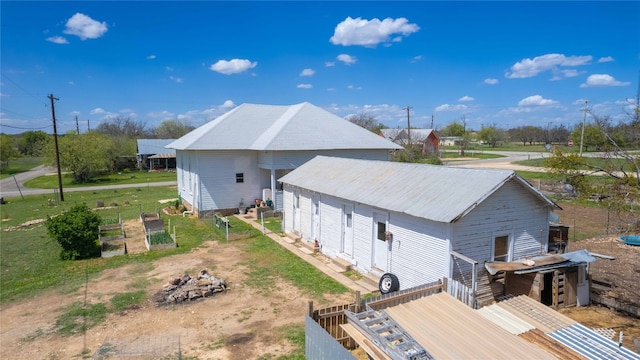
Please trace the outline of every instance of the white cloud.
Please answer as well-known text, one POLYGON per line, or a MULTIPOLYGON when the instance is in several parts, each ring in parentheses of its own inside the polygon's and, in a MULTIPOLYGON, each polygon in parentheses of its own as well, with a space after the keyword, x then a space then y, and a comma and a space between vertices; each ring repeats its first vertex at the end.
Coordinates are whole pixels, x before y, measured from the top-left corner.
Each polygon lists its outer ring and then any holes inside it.
POLYGON ((485 85, 486 84, 493 85, 498 84, 499 80, 494 78, 488 78, 484 80, 485 85))
POLYGON ((470 102, 476 100, 473 97, 469 96, 464 96, 457 100, 460 102, 470 102))
POLYGON ((327 67, 331 67, 335 66, 335 62, 329 61, 327 62, 325 62, 325 66, 327 67))
POLYGON ((435 109, 436 112, 453 111, 463 111, 467 109, 468 108, 466 105, 458 104, 453 105, 449 104, 444 104, 437 106, 435 109))
POLYGON ((69 81, 68 83, 70 86, 74 86, 77 84, 73 81, 69 81))
POLYGON ((307 76, 311 76, 315 74, 315 71, 313 69, 307 68, 300 73, 301 78, 302 77, 307 76))
POLYGON ((568 57, 562 54, 546 54, 532 59, 526 58, 521 61, 516 63, 510 68, 511 72, 504 73, 506 78, 526 78, 535 76, 542 72, 549 70, 556 69, 560 66, 575 66, 586 65, 592 60, 592 56, 570 56, 568 57))
POLYGON ((159 111, 151 112, 147 114, 149 117, 161 119, 172 119, 176 117, 175 113, 169 111, 163 110, 164 111, 159 111))
POLYGON ((171 72, 175 70, 173 68, 169 66, 165 66, 165 70, 171 72))
POLYGON ((557 103, 557 101, 546 99, 539 95, 532 95, 534 96, 530 96, 523 99, 518 102, 518 106, 546 106, 553 105, 557 103))
POLYGON ((169 79, 177 83, 182 83, 183 81, 183 79, 179 77, 169 76, 169 79))
POLYGON ((146 59, 151 60, 155 59, 156 57, 157 56, 153 54, 148 56, 147 55, 146 59))
POLYGON ((213 71, 227 75, 235 74, 244 72, 248 70, 257 66, 257 62, 252 62, 248 60, 244 59, 233 59, 228 61, 226 60, 220 60, 214 64, 211 65, 209 69, 213 71))
POLYGON ((96 108, 90 111, 90 114, 94 115, 97 114, 101 114, 105 112, 105 110, 101 108, 97 107, 99 108, 96 108))
POLYGON ((353 90, 362 90, 362 87, 361 86, 349 85, 348 84, 347 88, 353 90))
POLYGON ((341 61, 346 64, 349 65, 356 63, 357 61, 356 57, 346 54, 341 54, 336 57, 337 60, 341 61))
POLYGON ((614 60, 614 58, 610 56, 605 56, 607 57, 601 57, 598 61, 598 63, 613 62, 614 60))
POLYGON ((401 36, 396 36, 391 40, 395 42, 401 41, 403 35, 407 36, 418 31, 421 28, 415 24, 409 23, 406 18, 399 18, 395 19, 387 18, 381 21, 376 18, 371 20, 363 19, 359 17, 355 19, 348 17, 337 25, 334 31, 334 35, 330 38, 330 42, 336 45, 350 46, 351 45, 358 45, 368 47, 374 47, 383 42, 389 43, 391 35, 400 34, 401 36))
POLYGON ((300 89, 308 89, 312 88, 312 84, 298 84, 296 87, 300 89))
POLYGON ((88 16, 80 13, 76 13, 66 22, 66 28, 63 32, 66 34, 74 35, 78 36, 81 40, 91 39, 95 39, 100 37, 109 30, 105 22, 102 23, 92 19, 88 16))
POLYGON ((621 86, 625 86, 630 85, 630 82, 624 82, 618 81, 613 77, 607 74, 593 74, 588 77, 585 83, 580 85, 581 88, 594 87, 602 87, 621 86))
POLYGON ((231 100, 227 100, 220 106, 223 108, 232 108, 236 106, 234 102, 231 100))
POLYGON ((415 63, 421 60, 422 60, 423 56, 421 55, 417 55, 419 56, 414 56, 411 60, 410 62, 413 63, 415 63))
POLYGON ((51 36, 53 37, 49 37, 45 40, 56 44, 69 44, 68 40, 64 37, 60 36, 51 36))

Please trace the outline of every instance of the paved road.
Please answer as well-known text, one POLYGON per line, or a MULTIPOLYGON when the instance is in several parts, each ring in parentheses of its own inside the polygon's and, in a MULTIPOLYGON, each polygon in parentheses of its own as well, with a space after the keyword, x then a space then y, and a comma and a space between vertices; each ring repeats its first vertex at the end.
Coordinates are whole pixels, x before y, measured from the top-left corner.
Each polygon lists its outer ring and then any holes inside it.
MULTIPOLYGON (((41 165, 30 170, 1 180, 0 183, 0 197, 8 198, 28 195, 47 194, 54 194, 54 189, 42 189, 28 188, 24 187, 24 182, 34 178, 46 175, 56 176, 56 172, 55 168, 43 165, 41 165)), ((63 188, 63 192, 85 191, 89 191, 111 189, 134 188, 144 186, 170 186, 178 184, 177 181, 159 182, 144 183, 132 184, 109 185, 85 187, 71 187, 63 188)))
MULTIPOLYGON (((545 168, 517 165, 515 162, 526 160, 548 158, 553 154, 546 152, 520 152, 498 151, 483 151, 483 153, 501 155, 505 157, 486 159, 460 160, 445 162, 445 165, 455 167, 489 168, 528 171, 545 171, 545 168)), ((473 152, 471 151, 467 151, 468 155, 472 156, 473 152)))

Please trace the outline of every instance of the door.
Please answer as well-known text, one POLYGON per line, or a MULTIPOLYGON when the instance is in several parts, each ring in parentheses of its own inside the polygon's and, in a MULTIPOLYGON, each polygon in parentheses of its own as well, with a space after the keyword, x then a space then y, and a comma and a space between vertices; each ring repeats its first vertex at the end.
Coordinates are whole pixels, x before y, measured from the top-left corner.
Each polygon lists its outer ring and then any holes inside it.
POLYGON ((320 213, 319 198, 315 195, 312 201, 311 230, 312 234, 311 235, 311 240, 320 240, 320 213))
POLYGON ((293 203, 293 228, 294 232, 300 234, 300 221, 301 217, 300 210, 300 198, 299 194, 294 194, 293 203))
POLYGON ((385 233, 387 232, 387 215, 385 214, 374 213, 373 220, 373 265, 372 263, 373 268, 377 269, 383 272, 383 273, 388 271, 388 263, 389 243, 386 239, 385 233))
POLYGON ((353 233, 353 205, 344 205, 342 211, 342 236, 341 247, 340 251, 349 257, 353 257, 353 240, 354 242, 353 233))

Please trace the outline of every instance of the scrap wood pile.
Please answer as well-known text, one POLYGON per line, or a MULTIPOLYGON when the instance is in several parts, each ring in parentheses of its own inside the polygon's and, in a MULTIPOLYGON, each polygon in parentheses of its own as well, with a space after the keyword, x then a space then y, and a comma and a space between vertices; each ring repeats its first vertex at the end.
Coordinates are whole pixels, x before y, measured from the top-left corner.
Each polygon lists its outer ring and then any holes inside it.
POLYGON ((226 291, 227 287, 225 280, 217 278, 209 274, 207 270, 203 268, 195 279, 187 274, 171 280, 163 287, 162 296, 159 302, 172 303, 177 303, 187 301, 195 300, 200 298, 209 297, 226 291))

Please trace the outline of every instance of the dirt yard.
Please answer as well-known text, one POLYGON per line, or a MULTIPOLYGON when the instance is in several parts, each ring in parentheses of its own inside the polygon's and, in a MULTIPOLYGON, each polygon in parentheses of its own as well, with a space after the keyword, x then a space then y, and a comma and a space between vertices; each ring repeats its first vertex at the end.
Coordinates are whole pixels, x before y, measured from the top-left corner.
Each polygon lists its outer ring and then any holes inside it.
MULTIPOLYGON (((290 352, 293 346, 273 330, 286 325, 294 324, 303 325, 309 299, 291 284, 282 282, 268 293, 245 285, 248 269, 242 264, 243 250, 233 243, 206 242, 203 246, 189 253, 160 259, 152 264, 137 264, 104 271, 98 279, 91 280, 86 288, 55 289, 34 298, 15 303, 3 305, 0 311, 3 326, 0 330, 0 359, 60 359, 83 358, 83 349, 89 349, 84 355, 93 356, 107 343, 115 344, 122 350, 149 352, 180 348, 185 358, 202 359, 271 359, 290 352), (70 303, 86 301, 91 304, 108 303, 113 295, 132 291, 140 284, 145 284, 148 300, 141 305, 118 313, 109 313, 105 321, 87 331, 85 335, 61 336, 54 332, 56 320, 70 303), (217 296, 178 305, 158 306, 154 297, 170 279, 186 274, 194 275, 206 268, 210 274, 226 280, 230 290, 217 296)), ((626 300, 640 305, 640 284, 637 280, 640 269, 640 247, 631 247, 620 244, 614 236, 602 236, 570 243, 569 250, 584 248, 597 253, 614 256, 616 260, 600 260, 591 266, 593 277, 614 284, 613 291, 626 300)), ((632 336, 640 339, 640 320, 622 316, 610 310, 598 307, 562 310, 564 313, 590 327, 612 328, 625 333, 624 345, 633 350, 632 336)), ((573 218, 584 227, 592 226, 602 230, 606 219, 606 210, 578 208, 563 205, 564 210, 559 212, 562 220, 573 226, 573 218)), ((142 232, 134 222, 126 225, 130 251, 144 251, 142 232)), ((353 300, 351 293, 334 298, 331 304, 341 304, 353 300)), ((134 357, 139 359, 164 357, 162 352, 150 357, 134 357)))
MULTIPOLYGON (((141 305, 115 314, 108 314, 105 321, 87 331, 86 335, 62 336, 54 333, 55 322, 65 307, 75 302, 85 302, 85 287, 64 293, 58 290, 52 290, 40 296, 17 303, 4 305, 0 311, 2 323, 0 342, 0 359, 61 359, 82 358, 84 348, 88 349, 87 355, 95 355, 104 343, 118 344, 127 352, 142 352, 137 359, 165 358, 166 351, 181 348, 183 357, 202 359, 238 359, 273 358, 290 352, 293 346, 273 330, 289 324, 303 324, 310 299, 300 293, 293 285, 282 282, 268 293, 244 285, 248 269, 242 265, 243 253, 237 245, 209 242, 190 253, 164 258, 151 264, 131 265, 104 271, 100 278, 90 281, 86 290, 87 303, 108 303, 113 295, 132 291, 134 284, 146 283, 148 300, 141 305), (230 288, 224 293, 184 304, 159 306, 154 297, 168 280, 186 274, 197 275, 201 269, 208 269, 210 274, 225 280, 230 288), (150 357, 144 357, 144 353, 156 353, 150 357)), ((346 294, 335 300, 339 303, 353 301, 352 295, 346 294)))

